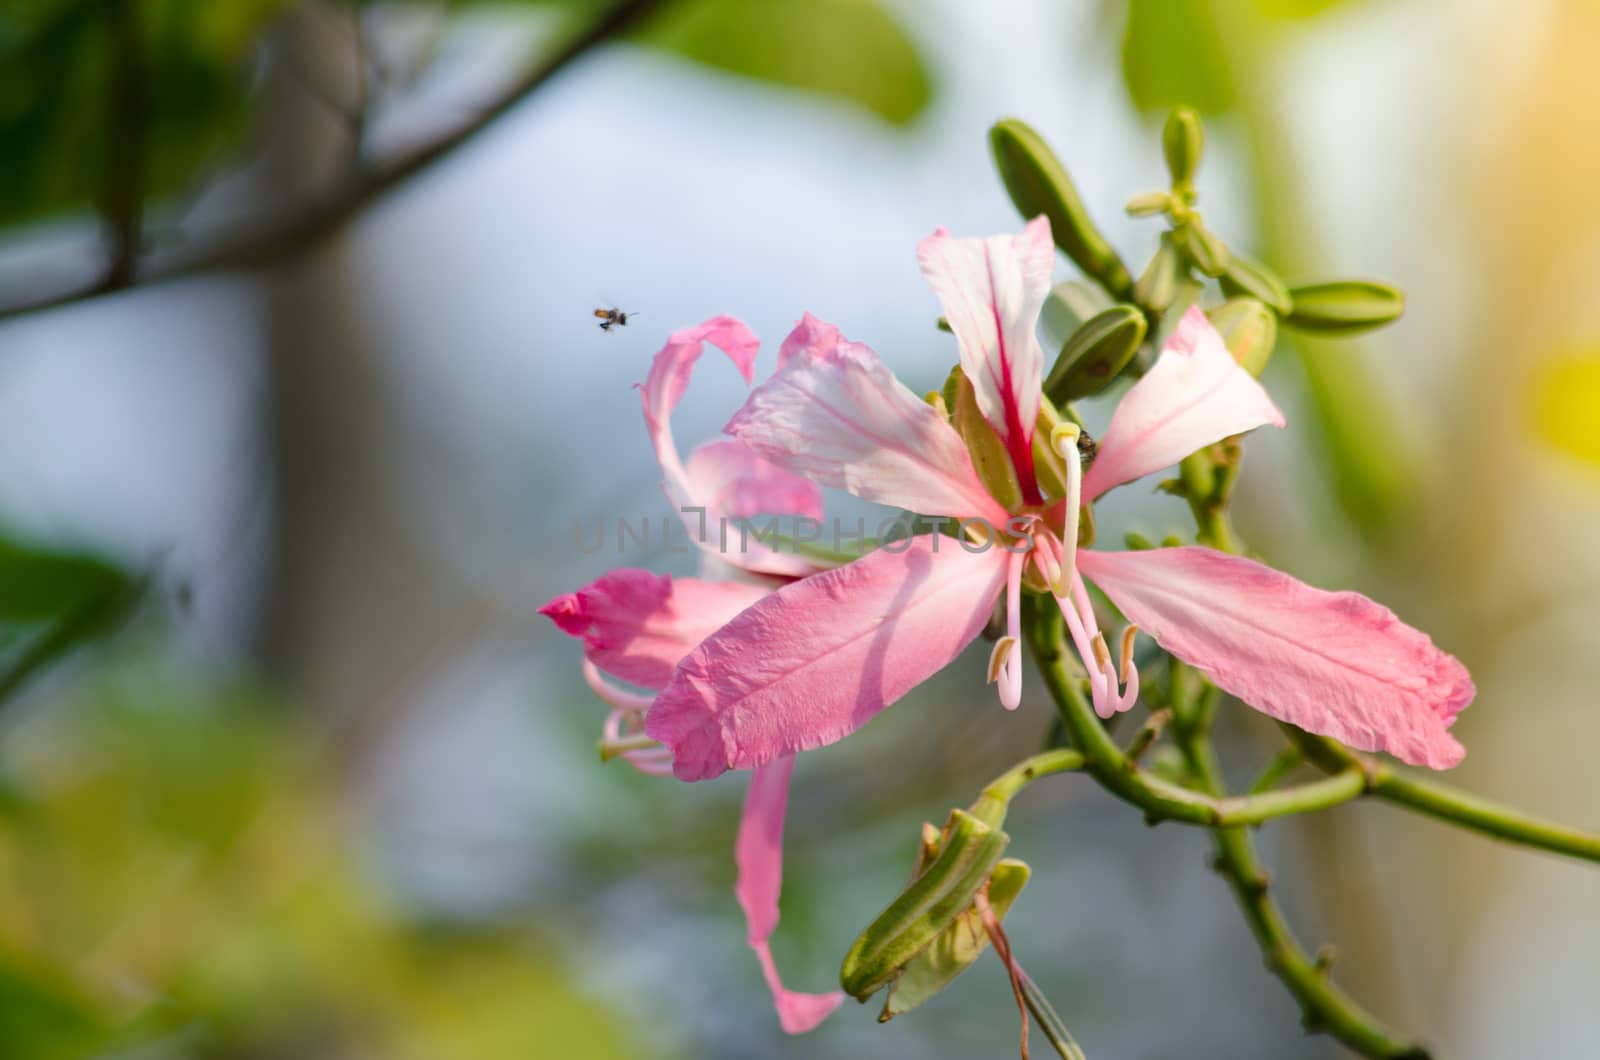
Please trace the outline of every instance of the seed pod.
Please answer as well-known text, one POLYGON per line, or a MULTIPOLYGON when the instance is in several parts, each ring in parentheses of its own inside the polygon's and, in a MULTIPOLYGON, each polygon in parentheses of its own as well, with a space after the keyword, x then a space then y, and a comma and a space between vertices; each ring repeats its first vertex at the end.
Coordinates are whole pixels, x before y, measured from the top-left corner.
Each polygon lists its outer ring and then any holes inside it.
MULTIPOLYGON (((942 990, 979 957, 990 942, 978 911, 969 907, 928 946, 908 963, 890 987, 879 1021, 885 1022, 918 1006, 942 990)), ((1003 859, 995 865, 989 881, 988 902, 997 919, 1003 920, 1031 875, 1031 868, 1021 860, 1003 859)))
POLYGON ((1277 323, 1276 315, 1258 299, 1238 296, 1205 312, 1236 361, 1254 376, 1260 376, 1275 346, 1277 323))
POLYGON ((1280 315, 1286 316, 1292 311, 1293 303, 1288 287, 1276 274, 1262 264, 1233 251, 1230 255, 1227 267, 1220 278, 1222 289, 1228 296, 1247 295, 1259 300, 1280 315))
POLYGON ((1174 229, 1174 236, 1179 246, 1194 265, 1208 277, 1220 277, 1227 268, 1230 258, 1230 253, 1225 243, 1205 226, 1197 216, 1174 229))
POLYGON ((1170 232, 1163 232, 1161 238, 1160 245, 1135 284, 1134 297, 1138 304, 1158 313, 1163 312, 1172 302, 1176 294, 1178 282, 1183 278, 1184 264, 1170 232))
POLYGON ((1194 177, 1201 159, 1203 147, 1203 130, 1198 114, 1188 106, 1178 106, 1172 110, 1165 122, 1162 137, 1163 151, 1174 188, 1192 190, 1194 177))
POLYGON ((975 895, 994 870, 1010 838, 962 810, 952 810, 937 857, 856 940, 844 959, 839 980, 849 995, 863 1001, 892 980, 972 905, 975 895))
POLYGON ((1095 227, 1063 165, 1039 135, 1029 126, 1016 119, 1003 119, 990 129, 990 142, 997 169, 1014 204, 1026 219, 1043 214, 1049 218, 1055 243, 1084 273, 1121 298, 1131 289, 1132 278, 1111 245, 1095 227))
POLYGON ((1083 325, 1064 345, 1045 382, 1044 393, 1059 406, 1076 399, 1098 393, 1126 366, 1136 353, 1146 334, 1147 324, 1144 314, 1136 305, 1119 304, 1098 314, 1083 325))
POLYGON ((1348 335, 1383 326, 1398 318, 1404 311, 1404 298, 1401 292, 1387 285, 1370 281, 1337 281, 1328 283, 1294 288, 1290 293, 1294 307, 1285 322, 1296 329, 1332 335, 1348 335))

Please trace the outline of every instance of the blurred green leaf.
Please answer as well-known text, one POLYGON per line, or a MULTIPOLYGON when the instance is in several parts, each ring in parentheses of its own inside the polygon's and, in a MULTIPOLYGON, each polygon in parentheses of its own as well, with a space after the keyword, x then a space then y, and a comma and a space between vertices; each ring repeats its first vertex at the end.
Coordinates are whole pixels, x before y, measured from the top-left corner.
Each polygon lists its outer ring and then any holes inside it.
POLYGON ((916 117, 931 99, 931 78, 916 48, 893 17, 869 0, 691 0, 678 6, 644 32, 643 40, 707 65, 746 76, 842 98, 870 110, 891 123, 904 124, 916 117))
POLYGON ((44 1060, 71 1060, 92 1055, 105 1042, 106 1028, 102 1017, 68 984, 32 967, 9 953, 0 956, 0 1056, 44 1060))
POLYGON ((139 0, 138 64, 147 74, 143 177, 108 173, 114 138, 110 133, 114 47, 112 5, 102 0, 37 0, 31 3, 0 5, 0 179, 0 225, 86 207, 100 199, 106 179, 139 179, 149 196, 173 192, 190 184, 202 169, 238 142, 247 126, 251 49, 263 24, 290 0, 139 0))
POLYGON ((1239 91, 1225 49, 1225 40, 1211 0, 1129 0, 1122 47, 1123 76, 1135 105, 1145 111, 1161 111, 1184 104, 1202 113, 1216 114, 1233 108, 1239 91))

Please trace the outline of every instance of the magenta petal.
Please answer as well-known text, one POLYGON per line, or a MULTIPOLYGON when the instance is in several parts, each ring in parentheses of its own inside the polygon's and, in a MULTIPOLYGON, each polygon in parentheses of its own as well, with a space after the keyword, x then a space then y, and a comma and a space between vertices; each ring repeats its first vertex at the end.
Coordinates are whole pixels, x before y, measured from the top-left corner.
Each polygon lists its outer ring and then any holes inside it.
POLYGON ((978 239, 954 239, 943 227, 919 244, 917 253, 923 274, 937 295, 946 318, 957 339, 962 369, 972 383, 980 410, 1013 455, 1021 474, 1032 474, 1030 444, 1039 406, 1043 355, 1036 336, 1037 320, 1050 289, 1055 250, 1048 219, 1042 216, 1030 221, 1020 234, 978 239))
POLYGON ((686 469, 693 492, 707 509, 709 519, 715 519, 719 513, 733 519, 748 519, 765 514, 797 515, 819 520, 823 515, 821 491, 814 483, 788 472, 759 456, 743 443, 729 438, 698 446, 690 455, 686 469))
MULTIPOLYGON (((804 576, 814 568, 801 557, 777 553, 757 543, 744 552, 717 552, 721 538, 717 520, 743 516, 717 509, 703 482, 681 460, 671 432, 670 417, 687 388, 694 367, 708 342, 726 352, 748 384, 753 378, 753 363, 760 343, 740 320, 720 315, 694 327, 675 331, 654 359, 648 376, 641 388, 644 416, 662 473, 664 491, 686 527, 690 539, 703 548, 749 570, 779 575, 804 576), (704 516, 699 512, 684 509, 704 509, 704 516)), ((758 473, 769 485, 787 473, 769 466, 758 473)), ((783 492, 793 498, 807 487, 792 478, 783 492)), ((745 465, 754 474, 755 464, 745 465)), ((708 471, 702 466, 702 480, 708 471)))
POLYGON ((869 347, 839 339, 838 330, 807 315, 784 344, 783 366, 755 390, 725 430, 767 460, 822 485, 841 488, 869 500, 929 515, 986 518, 995 527, 1003 527, 1008 513, 986 492, 960 436, 941 414, 899 382, 869 347))
POLYGON ((1359 593, 1320 591, 1265 565, 1198 546, 1129 552, 1079 552, 1079 566, 1126 616, 1170 653, 1208 674, 1217 685, 1268 715, 1363 750, 1384 750, 1408 763, 1441 769, 1456 765, 1466 752, 1447 730, 1476 693, 1466 667, 1385 608, 1359 593))
POLYGON ((585 656, 617 678, 651 689, 664 688, 681 659, 709 635, 770 591, 767 587, 733 582, 716 582, 654 574, 648 571, 624 568, 610 572, 584 588, 553 599, 539 609, 569 635, 585 640, 585 656))
POLYGON ((646 719, 647 733, 673 750, 676 775, 685 780, 707 779, 731 768, 746 768, 839 740, 951 661, 982 630, 1005 581, 1008 551, 996 547, 974 555, 950 537, 920 536, 898 551, 878 550, 854 562, 789 585, 753 604, 686 656, 646 719))
POLYGON ((749 944, 758 956, 784 1031, 793 1034, 805 1033, 824 1021, 843 1001, 844 993, 810 994, 791 991, 783 986, 770 950, 769 939, 778 924, 782 874, 782 841, 789 784, 795 759, 789 755, 754 770, 743 811, 736 848, 738 871, 735 893, 745 913, 749 944))
POLYGON ((1190 453, 1220 440, 1268 424, 1284 427, 1284 418, 1260 384, 1233 360, 1220 335, 1199 308, 1189 308, 1155 364, 1121 399, 1081 485, 1084 502, 1091 501, 1116 486, 1174 465, 1190 453))

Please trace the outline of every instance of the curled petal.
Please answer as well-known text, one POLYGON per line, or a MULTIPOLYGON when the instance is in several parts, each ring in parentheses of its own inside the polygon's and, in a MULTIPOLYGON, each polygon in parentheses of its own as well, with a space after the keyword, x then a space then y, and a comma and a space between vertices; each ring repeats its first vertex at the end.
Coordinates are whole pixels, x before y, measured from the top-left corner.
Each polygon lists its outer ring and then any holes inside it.
POLYGON ((736 848, 738 871, 735 892, 746 918, 748 942, 759 959, 784 1031, 793 1034, 805 1033, 817 1026, 843 1002, 844 993, 812 994, 791 991, 783 987, 768 942, 778 923, 782 875, 782 841, 789 784, 795 759, 788 755, 753 771, 743 811, 736 848))
POLYGON ((821 491, 814 483, 794 475, 759 457, 746 445, 730 438, 699 445, 690 455, 686 468, 692 489, 712 519, 720 515, 735 519, 747 519, 764 514, 796 515, 820 520, 823 515, 821 491))
POLYGON ((1081 552, 1079 569, 1099 586, 1119 609, 1168 652, 1208 674, 1217 685, 1270 716, 1360 749, 1385 751, 1408 763, 1440 769, 1456 765, 1466 752, 1447 730, 1476 692, 1464 666, 1386 608, 1357 593, 1321 591, 1262 564, 1198 546, 1131 552, 1081 552))
POLYGON ((1234 361, 1216 330, 1198 307, 1189 308, 1155 364, 1121 399, 1082 483, 1084 501, 1091 501, 1114 487, 1175 464, 1190 453, 1228 437, 1265 425, 1284 426, 1284 417, 1258 382, 1234 361))
POLYGON ((660 689, 666 685, 680 660, 705 638, 771 590, 763 586, 657 575, 645 570, 624 568, 611 572, 578 591, 556 597, 539 609, 567 634, 584 639, 585 658, 612 675, 645 688, 660 689))
POLYGON ((981 517, 1002 528, 1008 515, 983 487, 963 441, 942 415, 899 382, 869 347, 839 339, 838 330, 807 315, 785 343, 784 365, 753 392, 725 430, 767 460, 822 485, 842 488, 862 498, 926 514, 960 518, 981 517))
POLYGON ((730 768, 746 768, 839 740, 947 664, 981 632, 1006 579, 1008 552, 1000 547, 970 553, 955 539, 935 535, 915 537, 901 550, 880 549, 852 563, 791 584, 752 605, 687 655, 646 718, 647 733, 673 750, 676 774, 683 780, 708 779, 730 768))
POLYGON ((972 382, 980 410, 1011 453, 1026 491, 1032 479, 1031 439, 1039 408, 1043 354, 1036 337, 1037 320, 1049 291, 1055 252, 1048 219, 1042 216, 1028 223, 1020 234, 978 239, 954 239, 943 227, 918 245, 918 258, 923 274, 934 290, 957 341, 963 371, 972 382))
MULTIPOLYGON (((762 484, 755 491, 762 498, 786 498, 819 509, 821 500, 812 486, 770 465, 747 461, 737 469, 726 451, 701 462, 698 476, 693 457, 688 468, 683 465, 671 432, 670 415, 687 388, 693 369, 707 342, 726 352, 748 384, 753 380, 753 362, 760 343, 746 325, 730 316, 719 316, 673 333, 654 359, 648 376, 641 388, 645 420, 663 475, 663 489, 687 528, 690 539, 715 554, 720 535, 705 533, 701 513, 684 509, 704 509, 704 518, 712 524, 723 517, 740 518, 744 516, 717 508, 714 502, 730 488, 729 474, 735 471, 762 484)), ((777 553, 758 544, 745 553, 722 557, 749 570, 780 575, 803 576, 814 568, 799 556, 777 553)))

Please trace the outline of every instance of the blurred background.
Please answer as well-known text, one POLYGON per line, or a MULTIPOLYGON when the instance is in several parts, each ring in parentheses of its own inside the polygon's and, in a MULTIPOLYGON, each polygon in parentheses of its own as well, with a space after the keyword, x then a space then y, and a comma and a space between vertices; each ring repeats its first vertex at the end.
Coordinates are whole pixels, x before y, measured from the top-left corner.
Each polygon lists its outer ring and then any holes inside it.
MULTIPOLYGON (((854 1005, 804 1039, 779 1033, 731 892, 739 781, 682 786, 595 760, 601 708, 581 685, 578 649, 534 609, 620 563, 685 574, 695 560, 660 549, 578 551, 573 526, 667 514, 633 390, 668 331, 723 311, 747 320, 771 349, 806 309, 875 347, 915 390, 936 385, 955 355, 914 262, 914 242, 940 224, 970 236, 1019 226, 989 161, 984 134, 998 116, 1021 116, 1050 139, 1125 258, 1142 264, 1159 228, 1121 215, 1128 196, 1164 185, 1158 122, 1179 101, 1207 116, 1201 196, 1211 226, 1294 281, 1371 274, 1409 293, 1402 321, 1362 342, 1282 342, 1266 377, 1292 429, 1251 438, 1238 518, 1254 549, 1316 585, 1369 590, 1470 665, 1480 696, 1455 729, 1471 752, 1452 780, 1536 812, 1600 826, 1593 628, 1600 619, 1600 224, 1591 189, 1600 161, 1600 5, 1590 0, 1102 0, 1098 3, 812 0, 514 3, 249 0, 29 0, 0 12, 0 1057, 1004 1057, 1015 1049, 1016 1013, 1001 965, 988 957, 927 1007, 883 1027, 854 1005), (599 305, 639 315, 606 334, 590 313, 599 305)), ((1600 1034, 1600 878, 1591 867, 1504 847, 1374 805, 1276 824, 1259 834, 1302 942, 1340 944, 1339 979, 1386 1021, 1455 1057, 1588 1056, 1600 1034)), ((1263 965, 1195 830, 1154 828, 1079 777, 1034 787, 1011 815, 1012 851, 1035 871, 1008 924, 1019 955, 1092 1057, 1333 1057, 1263 965)), ((1050 711, 1035 679, 1014 716, 979 694, 974 656, 837 748, 801 758, 792 799, 779 959, 796 989, 830 987, 845 946, 904 882, 918 832, 1045 738, 1050 711)), ((745 388, 723 361, 707 358, 674 426, 684 449, 718 431, 745 388)), ((1187 520, 1178 500, 1120 490, 1100 531, 1176 532, 1187 520)), ((1224 718, 1228 764, 1252 775, 1275 739, 1259 717, 1233 709, 1224 718)))

